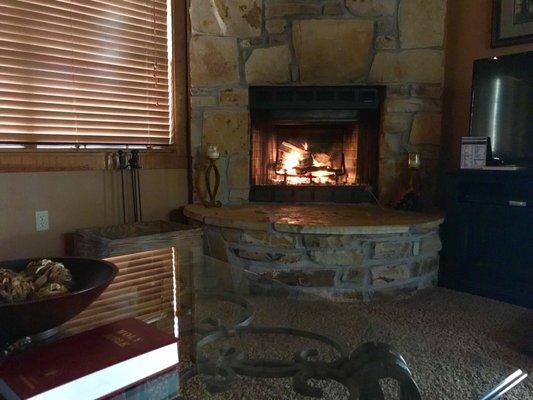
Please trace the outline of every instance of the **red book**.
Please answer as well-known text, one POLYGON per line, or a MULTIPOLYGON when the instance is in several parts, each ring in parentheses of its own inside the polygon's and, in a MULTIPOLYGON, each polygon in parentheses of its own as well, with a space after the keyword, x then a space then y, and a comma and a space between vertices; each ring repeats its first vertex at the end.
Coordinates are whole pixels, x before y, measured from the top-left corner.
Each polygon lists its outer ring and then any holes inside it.
POLYGON ((61 399, 92 400, 101 398, 125 388, 177 365, 178 361, 177 339, 141 321, 131 318, 107 325, 39 347, 9 358, 0 367, 0 395, 9 400, 16 399, 54 400, 61 399))

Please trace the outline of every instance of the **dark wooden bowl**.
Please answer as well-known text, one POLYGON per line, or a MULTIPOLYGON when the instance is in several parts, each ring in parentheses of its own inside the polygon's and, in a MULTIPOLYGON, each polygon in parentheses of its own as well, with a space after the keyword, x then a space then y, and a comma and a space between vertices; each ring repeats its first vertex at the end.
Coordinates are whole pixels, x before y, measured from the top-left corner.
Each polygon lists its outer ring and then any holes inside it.
MULTIPOLYGON (((11 304, 0 304, 0 334, 5 340, 12 341, 25 337, 41 333, 57 327, 71 319, 88 307, 93 301, 97 299, 113 280, 118 272, 117 267, 111 263, 104 261, 81 258, 52 258, 52 260, 63 263, 71 272, 75 285, 72 292, 45 299, 35 300, 11 304)), ((8 268, 20 273, 32 259, 11 261, 0 261, 0 268, 8 268)))

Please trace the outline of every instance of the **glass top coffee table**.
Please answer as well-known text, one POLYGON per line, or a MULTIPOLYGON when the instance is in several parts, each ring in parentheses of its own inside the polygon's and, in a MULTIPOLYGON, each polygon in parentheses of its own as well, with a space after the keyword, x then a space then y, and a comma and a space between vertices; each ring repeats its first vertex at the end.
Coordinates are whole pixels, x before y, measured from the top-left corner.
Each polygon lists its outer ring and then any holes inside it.
MULTIPOLYGON (((533 318, 530 310, 466 294, 439 288, 430 289, 405 298, 383 299, 369 303, 351 300, 333 301, 318 291, 306 291, 269 276, 236 269, 212 259, 206 258, 207 266, 194 272, 180 296, 179 309, 181 371, 180 376, 180 396, 184 399, 302 399, 307 398, 342 399, 479 399, 518 369, 528 372, 533 366, 533 358, 519 351, 533 318)), ((518 400, 533 398, 533 382, 517 373, 500 390, 511 389, 501 398, 518 400)))

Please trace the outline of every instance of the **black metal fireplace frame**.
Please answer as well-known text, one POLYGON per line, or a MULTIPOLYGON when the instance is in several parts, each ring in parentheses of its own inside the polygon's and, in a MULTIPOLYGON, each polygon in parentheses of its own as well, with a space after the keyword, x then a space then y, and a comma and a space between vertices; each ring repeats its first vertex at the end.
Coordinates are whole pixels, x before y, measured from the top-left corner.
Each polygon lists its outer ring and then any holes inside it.
MULTIPOLYGON (((324 124, 357 123, 371 117, 379 124, 381 117, 381 109, 385 95, 386 86, 353 86, 250 86, 250 109, 252 122, 272 120, 281 121, 285 124, 310 124, 317 125, 324 124)), ((282 185, 258 185, 254 183, 253 168, 250 169, 250 202, 259 202, 307 203, 312 202, 335 203, 350 203, 373 202, 374 197, 369 192, 377 193, 378 188, 379 144, 379 137, 381 133, 377 130, 377 143, 374 147, 372 156, 375 165, 369 175, 367 184, 339 186, 333 185, 304 185, 300 186, 282 185)), ((253 149, 253 138, 250 134, 250 148, 253 149)))

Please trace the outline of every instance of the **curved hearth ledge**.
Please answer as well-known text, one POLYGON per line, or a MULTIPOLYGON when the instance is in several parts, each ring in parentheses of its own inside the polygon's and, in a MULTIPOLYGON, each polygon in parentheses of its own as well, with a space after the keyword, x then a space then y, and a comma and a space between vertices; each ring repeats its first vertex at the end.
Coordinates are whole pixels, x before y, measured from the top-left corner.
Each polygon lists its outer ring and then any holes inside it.
POLYGON ((268 279, 260 280, 250 289, 257 291, 279 290, 280 286, 267 282, 277 281, 305 293, 317 295, 339 301, 369 301, 380 298, 398 298, 435 285, 437 278, 441 244, 438 233, 439 225, 444 221, 440 216, 383 209, 375 205, 310 205, 251 204, 209 208, 199 205, 187 205, 184 214, 191 220, 201 223, 205 231, 206 251, 208 255, 220 261, 228 263, 234 268, 249 270, 268 279))

